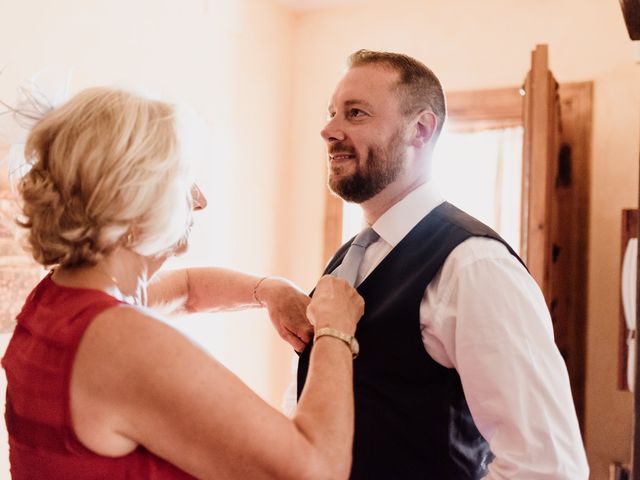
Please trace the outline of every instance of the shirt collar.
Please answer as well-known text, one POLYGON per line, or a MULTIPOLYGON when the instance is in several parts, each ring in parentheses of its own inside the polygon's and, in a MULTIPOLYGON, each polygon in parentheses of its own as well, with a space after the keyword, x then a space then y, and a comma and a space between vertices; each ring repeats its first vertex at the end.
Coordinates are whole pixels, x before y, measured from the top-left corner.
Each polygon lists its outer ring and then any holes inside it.
POLYGON ((414 228, 417 223, 435 208, 442 203, 444 199, 433 181, 429 181, 421 185, 412 191, 386 211, 372 226, 384 241, 394 247, 414 228))

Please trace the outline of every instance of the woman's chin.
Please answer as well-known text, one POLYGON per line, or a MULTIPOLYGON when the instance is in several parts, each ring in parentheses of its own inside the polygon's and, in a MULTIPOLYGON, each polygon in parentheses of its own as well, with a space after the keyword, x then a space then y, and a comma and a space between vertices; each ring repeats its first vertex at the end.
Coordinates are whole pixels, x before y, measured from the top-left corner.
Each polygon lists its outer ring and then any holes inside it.
POLYGON ((189 244, 188 240, 180 240, 173 249, 172 252, 172 256, 180 256, 184 254, 188 251, 189 245, 189 244))

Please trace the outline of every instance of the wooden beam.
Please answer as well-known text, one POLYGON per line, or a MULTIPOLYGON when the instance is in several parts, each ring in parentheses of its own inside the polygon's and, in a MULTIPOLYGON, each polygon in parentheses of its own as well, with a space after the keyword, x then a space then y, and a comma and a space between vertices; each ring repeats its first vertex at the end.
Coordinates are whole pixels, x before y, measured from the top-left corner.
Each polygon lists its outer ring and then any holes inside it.
POLYGON ((467 132, 492 129, 501 129, 522 126, 522 99, 519 88, 511 87, 507 88, 468 91, 446 92, 448 116, 447 126, 448 130, 456 132, 467 132))
MULTIPOLYGON (((636 354, 636 368, 634 384, 634 413, 633 417, 634 429, 632 449, 633 453, 632 458, 632 478, 635 480, 640 480, 640 355, 636 354)), ((636 297, 636 339, 640 328, 640 248, 638 248, 637 266, 636 297)), ((638 216, 636 227, 639 234, 640 232, 640 215, 638 216)), ((640 206, 640 193, 638 203, 640 206)), ((640 150, 639 152, 639 163, 640 161, 640 150)))
POLYGON ((549 281, 549 270, 551 254, 551 208, 552 179, 555 167, 557 119, 557 85, 548 68, 548 49, 546 45, 537 45, 532 54, 532 65, 525 84, 525 91, 523 165, 521 252, 533 277, 538 283, 546 299, 550 302, 549 281))
POLYGON ((320 271, 322 271, 327 263, 332 257, 342 243, 343 202, 342 200, 331 192, 327 186, 325 190, 325 206, 324 229, 323 263, 320 271))
POLYGON ((591 167, 592 108, 593 88, 592 82, 560 84, 558 91, 561 121, 552 175, 551 231, 550 304, 556 342, 565 361, 570 375, 572 392, 579 421, 584 432, 587 298, 587 283, 578 279, 588 278, 589 198, 591 167))

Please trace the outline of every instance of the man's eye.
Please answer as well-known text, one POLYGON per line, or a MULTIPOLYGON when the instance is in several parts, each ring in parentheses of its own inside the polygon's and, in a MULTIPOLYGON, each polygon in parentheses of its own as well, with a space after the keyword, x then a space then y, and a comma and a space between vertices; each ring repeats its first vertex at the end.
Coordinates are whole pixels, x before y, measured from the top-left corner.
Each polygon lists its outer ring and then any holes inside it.
POLYGON ((327 120, 329 120, 335 117, 335 112, 328 112, 327 115, 327 120))
POLYGON ((361 117, 365 115, 365 112, 357 108, 353 108, 349 110, 349 117, 356 118, 361 117))

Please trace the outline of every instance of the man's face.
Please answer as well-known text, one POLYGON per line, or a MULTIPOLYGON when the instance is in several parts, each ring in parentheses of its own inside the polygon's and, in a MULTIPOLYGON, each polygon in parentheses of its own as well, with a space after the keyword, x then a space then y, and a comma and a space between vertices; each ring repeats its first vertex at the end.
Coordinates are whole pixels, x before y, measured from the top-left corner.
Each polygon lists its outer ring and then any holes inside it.
POLYGON ((361 203, 373 197, 394 181, 403 170, 407 148, 406 132, 407 120, 401 111, 399 98, 395 88, 399 78, 398 73, 377 65, 367 65, 350 69, 337 86, 329 106, 329 120, 321 134, 327 145, 329 168, 329 188, 346 201, 361 203))

